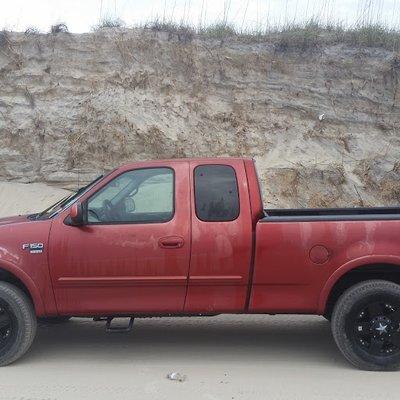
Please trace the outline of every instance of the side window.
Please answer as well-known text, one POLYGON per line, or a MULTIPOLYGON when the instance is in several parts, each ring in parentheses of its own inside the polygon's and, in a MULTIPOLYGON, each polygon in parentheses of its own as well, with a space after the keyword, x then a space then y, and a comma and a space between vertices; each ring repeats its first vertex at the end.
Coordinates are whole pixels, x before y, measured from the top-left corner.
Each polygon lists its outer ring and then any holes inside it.
POLYGON ((237 180, 235 172, 233 168, 229 166, 219 165, 203 165, 195 168, 194 173, 195 202, 196 214, 199 219, 203 221, 231 221, 236 219, 239 215, 240 210, 237 180))
POLYGON ((165 222, 173 218, 174 210, 174 174, 172 169, 168 168, 150 168, 135 170, 124 173, 115 178, 88 200, 87 207, 87 217, 89 223, 134 223, 165 222))

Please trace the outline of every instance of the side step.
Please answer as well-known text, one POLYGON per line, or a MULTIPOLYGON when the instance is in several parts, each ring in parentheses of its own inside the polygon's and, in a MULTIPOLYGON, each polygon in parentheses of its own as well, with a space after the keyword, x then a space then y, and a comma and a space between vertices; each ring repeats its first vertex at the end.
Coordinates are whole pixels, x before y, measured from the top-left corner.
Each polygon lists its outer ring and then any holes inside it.
POLYGON ((105 328, 106 332, 119 333, 132 331, 134 320, 134 317, 130 317, 128 325, 125 327, 120 327, 112 326, 112 322, 115 317, 97 317, 93 318, 93 321, 106 321, 106 326, 105 328))

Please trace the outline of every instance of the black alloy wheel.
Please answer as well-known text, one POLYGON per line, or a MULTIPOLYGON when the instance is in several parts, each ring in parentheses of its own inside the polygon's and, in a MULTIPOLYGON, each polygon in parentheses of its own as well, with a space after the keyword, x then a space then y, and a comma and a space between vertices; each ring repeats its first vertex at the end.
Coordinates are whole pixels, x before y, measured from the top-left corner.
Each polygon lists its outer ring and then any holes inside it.
POLYGON ((16 320, 15 316, 10 309, 7 303, 0 299, 0 352, 10 347, 15 340, 16 334, 16 320))
POLYGON ((17 360, 28 351, 32 343, 36 333, 37 322, 34 308, 30 298, 19 288, 7 282, 0 281, 0 366, 5 366, 17 360))
POLYGON ((332 332, 336 343, 340 350, 347 360, 360 369, 379 371, 400 369, 400 285, 391 281, 379 280, 367 280, 354 285, 343 293, 334 306, 331 323, 332 332))
POLYGON ((374 356, 390 356, 400 353, 400 303, 394 299, 389 297, 385 299, 383 297, 375 301, 371 301, 366 305, 361 307, 349 316, 346 328, 349 336, 353 336, 355 341, 362 350, 374 356))

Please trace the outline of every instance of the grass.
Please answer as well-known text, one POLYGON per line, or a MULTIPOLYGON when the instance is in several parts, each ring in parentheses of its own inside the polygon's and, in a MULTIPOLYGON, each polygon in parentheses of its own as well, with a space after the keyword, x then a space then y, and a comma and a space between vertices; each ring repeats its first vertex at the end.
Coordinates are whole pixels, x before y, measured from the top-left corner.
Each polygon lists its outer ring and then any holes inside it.
POLYGON ((205 37, 217 39, 222 39, 231 37, 238 36, 238 33, 234 26, 230 24, 221 22, 219 23, 215 23, 203 28, 198 29, 198 34, 203 37, 205 37))
POLYGON ((186 43, 191 42, 194 38, 196 34, 196 30, 192 27, 188 25, 181 23, 180 24, 172 22, 166 22, 156 19, 155 21, 148 23, 144 25, 144 29, 149 29, 155 32, 165 32, 169 34, 169 38, 177 37, 180 42, 186 43))
POLYGON ((105 17, 99 21, 99 23, 92 27, 92 31, 94 31, 99 30, 105 28, 121 28, 125 27, 125 22, 118 18, 105 17))
POLYGON ((383 47, 388 48, 392 47, 397 50, 399 49, 400 41, 400 32, 392 29, 390 30, 381 25, 375 24, 369 25, 356 27, 355 29, 345 31, 343 40, 349 43, 363 46, 372 47, 383 47))
MULTIPOLYGON (((293 23, 278 27, 267 26, 262 29, 254 30, 239 30, 232 23, 222 21, 206 26, 197 27, 182 23, 157 19, 139 27, 154 32, 166 32, 169 39, 177 38, 179 42, 188 43, 197 38, 223 41, 231 39, 246 42, 267 42, 272 43, 277 51, 312 51, 322 46, 340 44, 346 44, 351 46, 384 48, 395 52, 400 51, 400 30, 389 28, 382 24, 367 22, 348 27, 339 23, 325 24, 314 18, 304 23, 293 23)), ((122 28, 126 25, 121 19, 106 17, 91 29, 95 31, 105 28, 122 28)), ((51 26, 50 33, 55 34, 69 31, 66 23, 59 23, 51 26)), ((24 33, 28 35, 41 33, 35 28, 30 26, 24 33)), ((5 45, 7 38, 4 32, 0 38, 0 46, 5 45)))
POLYGON ((400 31, 386 28, 382 25, 377 24, 359 25, 348 28, 343 27, 341 24, 331 25, 324 25, 314 20, 301 25, 290 25, 279 31, 274 31, 266 33, 267 38, 269 36, 276 40, 276 45, 279 50, 305 50, 324 45, 345 44, 362 47, 378 47, 396 51, 400 50, 400 31))
POLYGON ((311 20, 306 23, 299 25, 293 24, 285 26, 282 30, 278 31, 273 30, 269 32, 266 32, 266 35, 271 37, 276 40, 276 47, 280 50, 287 50, 296 49, 305 50, 309 48, 313 48, 318 45, 337 41, 339 32, 341 32, 341 26, 323 26, 313 20, 311 20))
POLYGON ((146 24, 144 28, 159 32, 167 32, 171 36, 177 35, 180 41, 188 42, 197 37, 207 39, 225 40, 230 39, 242 40, 248 42, 272 42, 278 51, 301 51, 312 50, 324 45, 347 44, 352 46, 385 48, 394 51, 400 51, 400 30, 390 29, 382 25, 374 23, 357 25, 350 27, 345 27, 341 24, 323 24, 317 20, 312 19, 307 22, 300 24, 289 24, 280 28, 267 27, 263 30, 251 31, 240 31, 232 24, 220 22, 206 27, 198 28, 173 22, 164 22, 159 20, 146 24))

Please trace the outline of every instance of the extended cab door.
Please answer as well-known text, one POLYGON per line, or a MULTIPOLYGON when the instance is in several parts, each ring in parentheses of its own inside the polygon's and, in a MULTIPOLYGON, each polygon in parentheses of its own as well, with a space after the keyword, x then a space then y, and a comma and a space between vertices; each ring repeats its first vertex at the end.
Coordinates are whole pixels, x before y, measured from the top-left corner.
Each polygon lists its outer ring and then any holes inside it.
POLYGON ((192 197, 191 201, 192 211, 192 252, 187 297, 185 305, 185 312, 239 312, 244 310, 247 301, 252 249, 252 224, 248 186, 243 160, 235 159, 217 159, 213 161, 190 161, 190 174, 192 182, 192 197))
POLYGON ((50 235, 50 267, 58 311, 62 314, 81 315, 179 312, 183 309, 190 258, 190 200, 189 167, 188 162, 155 162, 150 167, 148 163, 135 165, 134 169, 120 168, 81 199, 87 220, 85 225, 78 227, 68 226, 65 222, 69 210, 55 218, 50 235))

